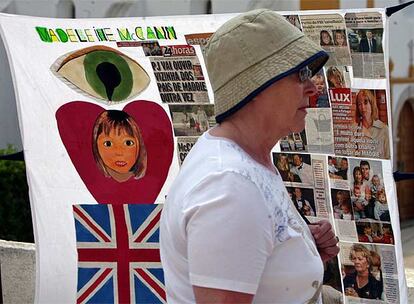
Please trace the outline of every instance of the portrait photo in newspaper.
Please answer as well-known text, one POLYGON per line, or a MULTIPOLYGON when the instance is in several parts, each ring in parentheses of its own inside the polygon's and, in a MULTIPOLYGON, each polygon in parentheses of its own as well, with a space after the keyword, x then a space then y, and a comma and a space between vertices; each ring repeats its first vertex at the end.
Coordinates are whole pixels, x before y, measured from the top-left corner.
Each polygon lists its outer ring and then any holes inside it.
POLYGON ((300 16, 300 18, 304 32, 316 43, 317 43, 328 53, 330 57, 325 67, 334 66, 351 66, 351 58, 349 48, 345 38, 346 28, 344 17, 338 14, 327 14, 325 15, 314 15, 300 16))
POLYGON ((299 15, 284 15, 284 16, 288 22, 289 22, 300 30, 302 31, 302 28, 301 23, 299 17, 299 15))
POLYGON ((310 154, 296 153, 273 153, 273 162, 277 168, 284 182, 289 182, 304 185, 310 186, 314 185, 314 175, 312 167, 311 158, 310 154))
POLYGON ((177 154, 178 158, 179 166, 181 166, 189 152, 196 142, 198 138, 197 136, 191 136, 186 137, 177 137, 177 154))
POLYGON ((353 72, 353 76, 357 78, 385 78, 385 64, 383 50, 383 32, 384 32, 382 19, 380 14, 372 12, 373 13, 347 13, 345 16, 346 25, 348 33, 348 42, 350 47, 351 53, 353 72))
POLYGON ((170 104, 169 107, 174 129, 174 134, 176 137, 181 136, 199 136, 210 128, 216 124, 214 116, 214 104, 200 104, 192 105, 184 104, 170 104))
MULTIPOLYGON (((335 184, 335 182, 339 181, 347 181, 348 179, 348 167, 349 169, 348 159, 345 157, 338 157, 328 156, 328 169, 329 177, 334 180, 331 180, 331 183, 335 184)), ((345 186, 342 186, 346 188, 348 184, 349 183, 345 182, 345 186)), ((337 186, 337 187, 341 187, 341 186, 337 186)))
POLYGON ((352 94, 346 89, 337 89, 334 98, 331 99, 332 107, 333 124, 335 147, 335 154, 344 155, 385 159, 389 159, 390 155, 390 150, 386 95, 385 90, 370 90, 366 89, 356 90, 352 90, 352 94))
POLYGON ((378 243, 394 245, 395 241, 391 224, 388 223, 374 222, 370 220, 362 221, 362 220, 356 222, 358 237, 358 242, 369 243, 378 243))
POLYGON ((305 119, 305 129, 307 141, 307 151, 314 153, 323 153, 332 154, 334 151, 334 143, 332 117, 332 113, 330 108, 311 108, 307 110, 307 115, 305 119))
MULTIPOLYGON (((326 69, 328 88, 333 92, 332 89, 343 88, 349 88, 351 87, 350 70, 348 66, 332 66, 326 69)), ((332 97, 332 92, 331 95, 332 97)))
POLYGON ((282 151, 307 151, 307 140, 305 130, 304 130, 299 133, 292 133, 282 138, 279 142, 281 150, 282 151))
POLYGON ((350 191, 348 190, 336 189, 331 189, 331 198, 333 214, 335 219, 348 220, 353 220, 354 218, 352 205, 350 197, 350 191))
POLYGON ((341 243, 340 257, 342 265, 341 269, 343 280, 344 293, 346 297, 347 303, 399 303, 399 296, 395 264, 396 259, 393 246, 354 243, 341 243))
POLYGON ((292 201, 299 212, 303 215, 307 217, 315 217, 317 213, 316 206, 315 207, 314 189, 310 188, 296 187, 287 187, 288 192, 290 197, 291 197, 292 201))
POLYGON ((390 223, 390 217, 384 183, 382 176, 382 164, 380 161, 368 160, 362 160, 350 158, 350 171, 352 174, 350 187, 355 219, 357 220, 364 219, 370 219, 390 223))
POLYGON ((330 104, 328 98, 327 87, 323 69, 318 72, 311 79, 312 83, 315 85, 316 89, 316 94, 312 96, 309 97, 309 108, 329 108, 330 104))

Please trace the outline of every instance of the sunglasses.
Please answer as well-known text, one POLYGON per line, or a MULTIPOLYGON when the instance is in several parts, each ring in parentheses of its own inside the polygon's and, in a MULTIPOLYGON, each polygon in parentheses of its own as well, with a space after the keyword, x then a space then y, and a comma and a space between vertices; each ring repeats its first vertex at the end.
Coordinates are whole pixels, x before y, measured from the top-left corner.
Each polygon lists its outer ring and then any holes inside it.
POLYGON ((305 82, 305 81, 310 79, 312 77, 312 73, 311 68, 310 70, 308 66, 304 66, 306 67, 301 68, 298 73, 299 74, 299 78, 301 82, 305 82))

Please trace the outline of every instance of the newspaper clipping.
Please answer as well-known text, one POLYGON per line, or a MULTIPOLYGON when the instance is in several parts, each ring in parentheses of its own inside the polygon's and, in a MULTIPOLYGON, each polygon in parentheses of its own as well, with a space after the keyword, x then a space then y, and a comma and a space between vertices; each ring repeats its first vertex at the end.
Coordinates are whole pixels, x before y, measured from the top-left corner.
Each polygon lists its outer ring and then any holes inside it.
POLYGON ((201 48, 202 49, 208 42, 210 38, 213 33, 195 33, 193 34, 189 34, 185 35, 185 38, 188 45, 199 45, 201 48))
POLYGON ((292 133, 282 138, 279 143, 280 143, 281 151, 307 151, 307 142, 305 130, 304 130, 299 133, 292 133))
POLYGON ((350 89, 337 89, 331 91, 331 98, 335 147, 335 153, 341 155, 375 158, 389 159, 390 155, 389 135, 386 98, 385 90, 372 90, 364 89, 351 91, 350 89))
POLYGON ((144 52, 150 59, 152 67, 157 83, 158 88, 162 102, 167 103, 209 103, 209 99, 203 71, 193 46, 185 45, 163 46, 160 48, 157 43, 142 43, 144 52))
POLYGON ((318 43, 330 56, 326 66, 351 66, 351 60, 349 48, 346 37, 346 27, 344 18, 338 14, 324 14, 322 15, 309 15, 300 17, 304 33, 316 43, 318 43))
POLYGON ((334 146, 334 142, 332 130, 333 127, 332 122, 332 118, 331 109, 327 108, 313 109, 309 108, 307 112, 308 113, 305 119, 305 126, 307 141, 307 152, 326 153, 333 153, 334 146))
POLYGON ((300 20, 298 15, 284 15, 285 19, 290 23, 296 27, 300 30, 302 31, 302 28, 300 20))
POLYGON ((381 161, 351 158, 328 156, 328 172, 331 189, 331 199, 334 219, 340 240, 353 241, 360 241, 374 243, 394 244, 393 232, 390 223, 390 216, 384 184, 382 164, 381 161))
POLYGON ((210 128, 215 125, 214 108, 213 104, 200 104, 196 105, 169 105, 170 112, 172 119, 175 137, 184 136, 199 136, 210 128))
POLYGON ((316 94, 312 96, 309 97, 309 107, 312 108, 329 108, 330 106, 328 99, 326 81, 323 69, 322 68, 319 72, 314 75, 311 79, 312 82, 315 86, 317 90, 316 94))
POLYGON ((353 243, 344 243, 340 242, 340 257, 342 264, 341 270, 343 278, 343 283, 344 293, 346 297, 347 303, 390 303, 395 304, 399 303, 399 291, 394 246, 353 243))
POLYGON ((348 32, 348 42, 350 46, 352 60, 353 72, 354 77, 361 78, 385 78, 385 67, 383 49, 383 27, 382 18, 379 13, 371 12, 373 13, 347 13, 345 16, 346 24, 348 32))
POLYGON ((179 165, 181 166, 184 160, 196 142, 198 138, 199 137, 178 137, 177 140, 177 145, 178 157, 179 165))
POLYGON ((325 156, 321 155, 315 155, 300 153, 273 153, 273 161, 281 176, 283 181, 294 204, 298 211, 303 215, 309 218, 310 221, 315 221, 319 218, 329 218, 330 209, 328 208, 327 199, 325 194, 328 187, 326 182, 327 178, 325 162, 325 156))

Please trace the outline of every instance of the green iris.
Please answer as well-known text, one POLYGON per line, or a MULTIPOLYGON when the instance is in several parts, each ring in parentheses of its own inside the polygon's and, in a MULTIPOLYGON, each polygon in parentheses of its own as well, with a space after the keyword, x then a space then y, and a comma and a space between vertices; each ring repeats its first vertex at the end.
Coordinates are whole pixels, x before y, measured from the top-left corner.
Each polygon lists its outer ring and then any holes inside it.
POLYGON ((121 101, 127 99, 132 90, 133 84, 133 76, 128 64, 119 54, 109 51, 94 51, 87 54, 84 59, 84 67, 86 79, 92 88, 102 97, 110 101, 121 101))

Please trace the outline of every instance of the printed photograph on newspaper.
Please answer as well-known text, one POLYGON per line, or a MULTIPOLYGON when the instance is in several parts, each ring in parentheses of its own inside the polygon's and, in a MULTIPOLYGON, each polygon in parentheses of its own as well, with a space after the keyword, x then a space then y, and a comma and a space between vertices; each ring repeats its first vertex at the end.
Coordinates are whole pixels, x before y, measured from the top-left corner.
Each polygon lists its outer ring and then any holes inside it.
POLYGON ((300 16, 301 24, 302 22, 303 31, 308 37, 318 44, 328 53, 330 57, 325 67, 334 66, 351 66, 351 60, 349 48, 346 37, 346 27, 344 18, 338 14, 324 14, 322 15, 312 15, 300 16))
POLYGON ((273 162, 280 174, 294 205, 301 214, 305 216, 311 221, 316 221, 321 218, 329 218, 330 210, 325 193, 327 192, 328 186, 326 182, 327 176, 325 162, 325 156, 323 155, 296 153, 278 153, 273 153, 273 162))
POLYGON ((373 12, 368 13, 349 13, 345 14, 345 18, 348 35, 348 42, 350 47, 351 53, 353 72, 353 76, 357 78, 385 78, 385 70, 383 38, 384 29, 381 14, 373 12))
POLYGON ((331 92, 331 97, 334 135, 335 149, 335 154, 342 155, 383 159, 390 159, 390 146, 386 94, 385 90, 372 90, 366 89, 356 90, 342 89, 337 89, 331 92))
POLYGON ((396 265, 396 258, 393 246, 340 242, 340 258, 342 265, 341 269, 343 280, 344 293, 346 297, 347 303, 390 303, 395 304, 399 303, 399 292, 398 279, 396 265))

